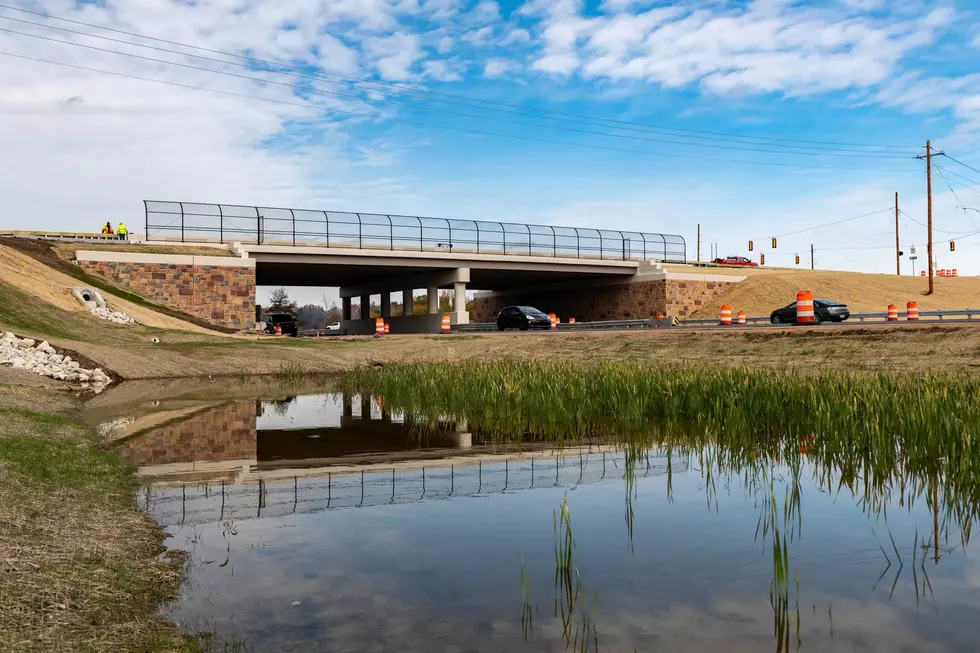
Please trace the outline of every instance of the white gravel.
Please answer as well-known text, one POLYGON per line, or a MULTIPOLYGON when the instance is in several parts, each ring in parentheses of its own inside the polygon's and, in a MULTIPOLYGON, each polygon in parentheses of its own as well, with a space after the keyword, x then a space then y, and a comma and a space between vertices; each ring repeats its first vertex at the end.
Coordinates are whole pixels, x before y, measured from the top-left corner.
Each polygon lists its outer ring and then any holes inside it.
POLYGON ((14 369, 20 369, 58 380, 80 383, 84 387, 94 389, 97 393, 111 383, 111 378, 100 369, 85 369, 76 361, 67 356, 59 355, 53 347, 45 341, 38 343, 30 338, 20 339, 14 333, 6 332, 0 338, 0 365, 8 365, 14 369))
POLYGON ((135 320, 124 313, 110 310, 109 308, 98 308, 90 309, 90 313, 104 320, 106 320, 116 324, 125 325, 132 325, 137 324, 135 320))

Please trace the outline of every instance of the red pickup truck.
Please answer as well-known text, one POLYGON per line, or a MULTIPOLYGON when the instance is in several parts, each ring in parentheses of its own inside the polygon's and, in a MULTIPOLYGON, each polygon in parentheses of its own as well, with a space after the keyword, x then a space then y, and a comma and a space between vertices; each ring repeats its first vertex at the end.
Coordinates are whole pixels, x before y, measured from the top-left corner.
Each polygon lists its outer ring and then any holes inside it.
POLYGON ((745 257, 733 256, 725 258, 717 258, 712 261, 715 264, 729 265, 748 266, 757 267, 759 264, 745 257))

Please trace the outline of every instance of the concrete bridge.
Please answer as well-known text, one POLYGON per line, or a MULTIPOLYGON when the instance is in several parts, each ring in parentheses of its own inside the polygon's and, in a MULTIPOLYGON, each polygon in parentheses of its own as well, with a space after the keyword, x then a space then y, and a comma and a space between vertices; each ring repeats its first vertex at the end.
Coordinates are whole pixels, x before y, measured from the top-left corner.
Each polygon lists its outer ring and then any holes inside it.
POLYGON ((249 328, 254 321, 255 286, 340 287, 344 331, 354 334, 374 333, 373 321, 366 318, 374 295, 393 333, 437 332, 442 318, 438 293, 449 288, 454 291, 451 322, 467 324, 466 291, 480 291, 476 312, 481 320, 498 310, 501 303, 532 303, 543 310, 579 319, 626 319, 670 312, 671 281, 702 283, 704 291, 727 288, 733 277, 711 278, 698 271, 669 272, 664 263, 684 264, 687 255, 684 237, 674 235, 542 225, 196 203, 145 201, 145 243, 196 245, 221 256, 182 256, 104 251, 78 251, 79 264, 136 292, 224 327, 249 328), (425 313, 414 314, 413 299, 418 288, 428 295, 425 313), (400 295, 404 313, 392 315, 392 294, 400 295))

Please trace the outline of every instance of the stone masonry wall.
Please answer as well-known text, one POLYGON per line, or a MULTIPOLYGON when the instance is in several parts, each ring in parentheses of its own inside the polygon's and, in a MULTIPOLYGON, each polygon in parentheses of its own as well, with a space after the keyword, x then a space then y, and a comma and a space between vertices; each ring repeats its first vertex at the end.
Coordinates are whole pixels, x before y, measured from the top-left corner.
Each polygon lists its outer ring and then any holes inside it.
POLYGON ((688 316, 710 300, 731 288, 735 283, 719 281, 685 280, 667 279, 581 288, 572 290, 552 290, 476 298, 474 309, 476 323, 494 322, 497 314, 503 307, 516 304, 533 306, 547 313, 555 313, 565 322, 570 316, 581 322, 590 321, 646 319, 660 313, 681 318, 688 316))
POLYGON ((168 307, 189 314, 216 325, 238 329, 250 329, 254 327, 255 315, 255 268, 147 262, 113 262, 80 260, 79 265, 86 271, 103 277, 122 287, 168 307))
POLYGON ((207 462, 256 459, 256 405, 254 401, 227 403, 194 415, 185 421, 156 429, 127 443, 120 452, 122 456, 140 466, 149 466, 174 463, 207 462))

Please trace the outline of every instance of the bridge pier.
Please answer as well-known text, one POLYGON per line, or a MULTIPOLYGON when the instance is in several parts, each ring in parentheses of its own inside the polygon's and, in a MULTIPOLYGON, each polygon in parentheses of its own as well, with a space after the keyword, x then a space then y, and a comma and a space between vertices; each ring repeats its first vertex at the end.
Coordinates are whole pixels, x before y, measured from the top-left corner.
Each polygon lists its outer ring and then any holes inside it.
POLYGON ((352 297, 346 297, 342 299, 342 320, 348 321, 352 319, 352 297))
MULTIPOLYGON (((399 334, 414 333, 439 333, 443 316, 439 306, 439 291, 443 288, 452 288, 455 294, 452 310, 448 311, 452 324, 469 324, 469 317, 466 307, 466 291, 470 278, 470 268, 453 268, 439 271, 402 275, 392 279, 374 281, 358 286, 341 286, 340 293, 342 300, 361 295, 363 305, 370 306, 365 300, 366 294, 381 294, 381 315, 390 326, 391 333, 399 334), (413 291, 414 287, 425 287, 427 291, 427 312, 423 315, 415 315, 413 307, 413 291), (391 288, 403 287, 403 315, 391 316, 391 288)), ((365 310, 359 320, 345 318, 341 325, 341 332, 353 335, 369 335, 375 332, 374 322, 368 318, 369 312, 365 310)))

